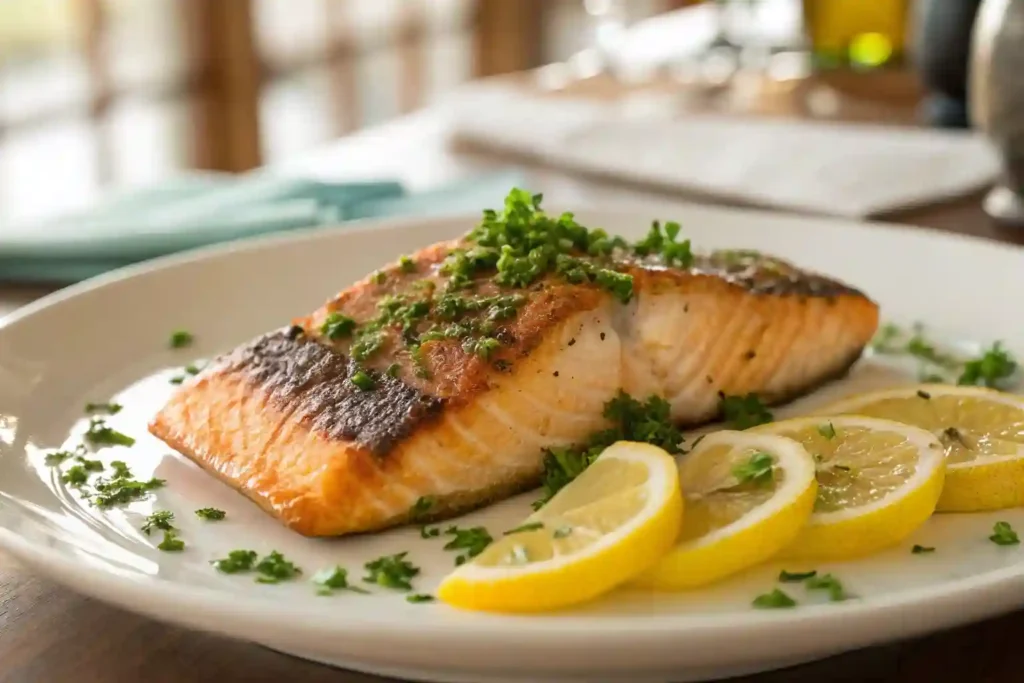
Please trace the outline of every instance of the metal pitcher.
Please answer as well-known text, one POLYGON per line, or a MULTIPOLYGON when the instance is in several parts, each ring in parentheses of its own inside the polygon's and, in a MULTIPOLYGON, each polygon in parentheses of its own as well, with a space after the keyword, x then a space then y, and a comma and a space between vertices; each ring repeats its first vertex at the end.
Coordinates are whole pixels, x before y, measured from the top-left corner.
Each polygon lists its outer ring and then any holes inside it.
POLYGON ((969 107, 973 126, 985 133, 1000 156, 1002 167, 1000 182, 985 198, 984 208, 991 217, 1001 222, 1024 226, 1024 0, 983 0, 974 26, 969 84, 969 107))

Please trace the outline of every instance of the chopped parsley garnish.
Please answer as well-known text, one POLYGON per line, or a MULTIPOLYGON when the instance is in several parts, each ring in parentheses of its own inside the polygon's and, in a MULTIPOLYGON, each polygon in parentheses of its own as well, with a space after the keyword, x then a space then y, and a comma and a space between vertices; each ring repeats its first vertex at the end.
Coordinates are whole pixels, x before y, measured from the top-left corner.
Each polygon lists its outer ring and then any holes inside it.
POLYGON ((508 535, 542 529, 544 526, 543 522, 533 522, 520 525, 520 526, 504 532, 503 535, 508 535))
POLYGON ((173 385, 180 385, 185 381, 186 377, 183 375, 172 376, 169 380, 169 383, 173 385))
POLYGON ((275 550, 258 562, 253 569, 260 574, 255 580, 259 583, 268 584, 275 584, 301 576, 302 570, 293 563, 285 558, 281 553, 275 550))
POLYGON ((1019 539, 1017 534, 1007 522, 1003 521, 995 522, 993 529, 993 534, 989 536, 989 540, 998 545, 1015 545, 1019 543, 1019 539))
POLYGON ((676 240, 682 227, 676 222, 665 222, 663 231, 659 221, 654 221, 646 237, 640 242, 633 246, 633 252, 639 256, 647 256, 653 254, 660 255, 666 266, 686 269, 693 265, 694 257, 691 251, 691 241, 676 242, 676 240))
POLYGON ((817 430, 819 434, 825 438, 830 440, 836 438, 836 431, 832 422, 828 422, 818 426, 817 430))
POLYGON ((936 548, 934 547, 928 547, 916 544, 911 549, 912 554, 923 554, 935 552, 936 548))
POLYGON ((572 534, 573 528, 570 526, 563 526, 556 529, 553 533, 553 538, 558 539, 562 539, 572 534))
POLYGON ((102 462, 98 460, 91 460, 79 455, 80 456, 76 456, 76 460, 80 466, 88 472, 98 472, 103 470, 104 466, 102 462))
POLYGON ((210 507, 195 510, 196 516, 205 521, 219 521, 225 519, 226 515, 225 511, 210 507))
POLYGON ((332 312, 327 317, 321 327, 321 333, 331 340, 338 340, 350 336, 356 328, 356 323, 354 319, 337 312, 332 312))
POLYGON ((89 413, 101 412, 106 414, 113 415, 121 411, 123 407, 122 405, 114 402, 102 403, 90 403, 85 404, 85 411, 89 413))
POLYGON ((257 552, 250 550, 235 550, 230 552, 226 558, 213 561, 213 566, 222 573, 231 574, 251 571, 256 563, 257 557, 257 552))
POLYGON ((412 603, 423 603, 432 602, 436 599, 434 596, 427 594, 413 594, 406 597, 406 601, 412 603))
POLYGON ((593 434, 587 442, 576 446, 547 449, 544 461, 543 490, 542 498, 533 505, 535 509, 540 507, 566 485, 582 473, 607 447, 620 440, 637 441, 653 444, 673 454, 680 453, 683 436, 671 421, 669 403, 658 396, 651 396, 645 402, 641 402, 620 391, 618 395, 605 405, 603 414, 614 426, 593 434))
POLYGON ((349 377, 352 384, 362 391, 368 391, 373 390, 376 386, 376 384, 372 377, 363 370, 359 370, 349 377))
POLYGON ((358 586, 350 585, 348 579, 348 573, 346 569, 338 566, 321 570, 312 577, 312 582, 321 588, 317 591, 318 595, 331 595, 335 592, 344 590, 364 594, 368 594, 370 592, 358 586))
POLYGON ((184 550, 186 544, 177 535, 177 531, 173 529, 164 532, 163 540, 158 544, 157 548, 162 551, 169 552, 179 552, 184 550))
POLYGON ((386 375, 393 378, 397 377, 401 368, 401 366, 397 363, 393 363, 388 366, 385 372, 386 375))
POLYGON ((404 255, 399 258, 399 268, 404 273, 412 273, 416 271, 417 267, 415 261, 408 256, 404 255))
POLYGON ((417 518, 431 511, 436 503, 436 499, 432 496, 422 496, 410 507, 410 515, 415 518, 417 518))
POLYGON ((463 529, 453 525, 448 527, 444 533, 454 537, 444 546, 445 550, 465 551, 456 557, 455 565, 460 565, 481 553, 493 540, 488 530, 484 527, 480 526, 463 529))
POLYGON ((129 467, 124 461, 117 460, 110 462, 110 466, 113 471, 114 478, 130 478, 133 476, 129 467))
POLYGON ((370 277, 371 282, 378 285, 382 284, 386 281, 387 277, 387 273, 381 270, 373 272, 370 277))
POLYGON ((74 453, 70 451, 56 451, 46 455, 44 461, 47 466, 54 467, 61 465, 66 460, 74 456, 74 453))
POLYGON ((789 572, 783 569, 778 576, 778 581, 785 583, 799 583, 816 576, 818 571, 814 570, 804 572, 789 572))
POLYGON ((731 472, 740 484, 751 483, 761 485, 771 483, 774 479, 774 460, 770 454, 762 451, 752 454, 748 461, 740 463, 733 467, 731 472))
POLYGON ((194 376, 199 374, 202 370, 202 367, 194 363, 186 365, 183 369, 186 374, 194 376))
POLYGON ((763 609, 786 608, 791 608, 796 606, 796 601, 780 589, 777 588, 768 593, 757 596, 752 603, 754 607, 763 609))
POLYGON ((494 352, 499 349, 501 345, 498 340, 490 337, 483 337, 481 338, 467 338, 463 343, 463 350, 468 354, 477 356, 485 360, 489 360, 494 352))
POLYGON ((421 538, 426 539, 438 537, 440 535, 441 531, 440 527, 430 527, 424 526, 420 528, 420 534, 421 538))
POLYGON ((93 504, 101 508, 107 508, 139 500, 145 497, 149 492, 165 485, 165 480, 154 478, 147 481, 139 481, 126 476, 115 476, 111 478, 98 480, 94 485, 96 493, 92 499, 93 504))
POLYGON ((725 421, 737 430, 744 430, 762 424, 772 422, 774 418, 772 414, 763 403, 757 394, 752 393, 745 396, 734 396, 720 395, 720 409, 725 421))
POLYGON ((383 587, 407 591, 412 590, 411 579, 420 573, 420 568, 405 559, 407 552, 403 551, 394 555, 380 557, 364 564, 367 574, 363 579, 367 583, 375 584, 383 587))
POLYGON ((1006 380, 1014 374, 1017 368, 1017 361, 1002 347, 1000 342, 996 342, 991 348, 986 350, 977 358, 967 361, 964 365, 963 370, 957 381, 958 385, 982 385, 992 388, 998 388, 1004 385, 1006 380))
POLYGON ((917 396, 925 400, 930 400, 931 398, 931 394, 923 390, 918 390, 916 393, 917 396))
POLYGON ((172 333, 170 337, 170 344, 171 348, 178 349, 190 346, 194 340, 194 336, 190 332, 183 330, 177 330, 172 333))
POLYGON ((153 530, 158 530, 171 531, 175 528, 172 524, 174 517, 173 512, 165 510, 159 510, 148 516, 141 528, 142 532, 149 536, 153 530))
POLYGON ((75 465, 64 472, 61 477, 62 482, 71 486, 80 487, 87 483, 89 477, 89 473, 82 465, 75 465))
POLYGON ((135 444, 135 439, 120 432, 108 426, 103 418, 95 417, 90 419, 89 427, 82 438, 89 444, 95 446, 124 446, 129 447, 135 444))
POLYGON ((836 602, 845 600, 847 597, 840 581, 831 574, 827 574, 820 576, 815 576, 808 579, 805 584, 807 589, 812 590, 824 590, 828 591, 830 601, 836 602))
POLYGON ((945 351, 940 351, 935 344, 926 339, 923 326, 917 323, 909 336, 896 325, 886 324, 880 330, 871 346, 878 353, 913 356, 921 363, 919 375, 923 382, 946 382, 952 375, 957 377, 957 385, 981 385, 992 388, 1006 388, 1010 380, 1016 373, 1018 364, 1011 354, 998 341, 974 359, 965 360, 945 351))

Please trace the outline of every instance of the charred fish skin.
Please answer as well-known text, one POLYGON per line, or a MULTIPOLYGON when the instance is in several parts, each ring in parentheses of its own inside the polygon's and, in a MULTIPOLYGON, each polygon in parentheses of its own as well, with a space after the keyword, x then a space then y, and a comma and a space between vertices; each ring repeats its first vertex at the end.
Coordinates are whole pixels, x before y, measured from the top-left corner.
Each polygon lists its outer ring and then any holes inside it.
POLYGON ((681 425, 698 425, 718 418, 721 395, 759 394, 769 403, 789 400, 845 372, 859 357, 878 326, 878 306, 854 287, 753 251, 726 251, 694 256, 674 223, 658 224, 636 245, 581 226, 569 215, 550 217, 541 211, 538 198, 514 189, 501 212, 486 212, 480 224, 462 239, 437 244, 400 259, 340 292, 315 312, 230 351, 177 391, 150 423, 151 432, 248 497, 298 533, 311 536, 337 536, 450 517, 538 485, 546 449, 579 443, 608 425, 602 409, 622 390, 641 398, 657 394, 669 401, 672 419, 681 425))

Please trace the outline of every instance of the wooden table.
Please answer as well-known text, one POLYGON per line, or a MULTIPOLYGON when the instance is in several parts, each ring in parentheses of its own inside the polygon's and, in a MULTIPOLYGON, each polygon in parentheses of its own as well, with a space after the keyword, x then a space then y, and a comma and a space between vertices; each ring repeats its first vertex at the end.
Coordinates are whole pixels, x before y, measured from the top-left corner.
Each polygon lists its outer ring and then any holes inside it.
MULTIPOLYGON (((30 573, 0 553, 0 683, 95 683, 205 681, 227 682, 288 681, 351 683, 386 680, 312 664, 241 642, 169 626, 92 601, 30 573)), ((850 653, 803 667, 741 679, 749 683, 855 681, 888 683, 920 681, 1020 681, 1018 648, 1024 634, 1024 613, 1012 615, 918 640, 850 653)), ((441 110, 427 110, 340 141, 293 167, 333 178, 399 177, 416 189, 508 165, 506 161, 447 147, 443 140, 448 123, 441 110)), ((857 78, 846 83, 823 79, 761 89, 754 97, 737 98, 725 90, 699 99, 693 108, 758 113, 775 116, 808 117, 813 89, 822 87, 855 94, 830 113, 840 118, 912 124, 916 96, 904 76, 880 74, 873 83, 857 78), (878 101, 857 97, 857 92, 883 93, 878 101)), ((888 216, 888 220, 1023 244, 1024 234, 997 228, 981 213, 980 195, 888 216)), ((560 202, 577 205, 597 201, 657 199, 664 202, 667 197, 647 188, 621 186, 591 178, 569 176, 550 169, 529 168, 529 186, 560 202)), ((45 288, 0 287, 0 316, 44 294, 45 288)), ((619 97, 618 86, 596 81, 579 88, 597 97, 619 97)))

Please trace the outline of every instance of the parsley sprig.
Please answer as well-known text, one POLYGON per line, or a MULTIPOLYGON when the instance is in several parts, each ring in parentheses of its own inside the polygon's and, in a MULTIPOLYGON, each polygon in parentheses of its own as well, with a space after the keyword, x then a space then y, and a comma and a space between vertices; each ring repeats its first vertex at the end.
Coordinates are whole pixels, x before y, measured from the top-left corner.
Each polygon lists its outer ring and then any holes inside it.
POLYGON ((453 537, 444 547, 445 550, 465 551, 456 556, 455 564, 460 565, 480 554, 494 540, 486 528, 481 526, 466 528, 460 528, 454 525, 448 527, 444 533, 453 537))
POLYGON ((384 556, 368 562, 364 566, 367 573, 363 580, 369 583, 392 589, 408 591, 412 590, 411 580, 420 573, 420 568, 414 565, 406 559, 408 552, 401 552, 394 555, 384 556))
POLYGON ((877 354, 912 357, 918 361, 920 378, 924 381, 943 382, 953 379, 960 385, 978 385, 1000 389, 1008 388, 1017 374, 1018 364, 1014 357, 997 341, 990 346, 982 349, 976 357, 966 359, 940 348, 927 338, 925 327, 919 323, 914 325, 909 333, 891 322, 882 326, 871 344, 872 350, 877 354))
POLYGON ((592 435, 586 443, 569 447, 547 449, 544 461, 542 498, 533 505, 537 510, 594 462, 607 447, 620 440, 638 441, 653 444, 673 454, 679 453, 683 438, 681 431, 673 424, 670 415, 670 405, 662 398, 653 395, 641 403, 622 391, 604 406, 604 416, 613 426, 592 435))
POLYGON ((731 396, 720 393, 720 410, 725 421, 738 430, 744 430, 762 424, 772 422, 774 418, 772 413, 768 409, 757 394, 751 393, 744 396, 731 396))

